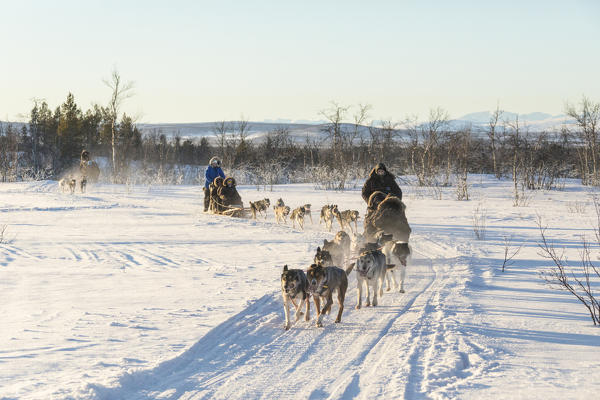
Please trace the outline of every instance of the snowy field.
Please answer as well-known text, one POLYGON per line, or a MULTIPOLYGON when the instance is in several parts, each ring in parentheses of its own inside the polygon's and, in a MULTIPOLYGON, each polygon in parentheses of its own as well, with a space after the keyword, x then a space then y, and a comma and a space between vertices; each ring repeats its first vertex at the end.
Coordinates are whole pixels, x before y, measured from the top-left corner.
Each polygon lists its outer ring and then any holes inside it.
POLYGON ((6 224, 5 243, 0 245, 0 399, 53 399, 76 398, 107 399, 376 399, 596 399, 600 389, 600 328, 594 327, 584 307, 568 294, 547 287, 538 274, 548 263, 539 254, 538 213, 548 227, 547 236, 573 260, 578 260, 582 232, 592 238, 596 214, 588 190, 571 181, 563 191, 535 192, 527 207, 512 207, 511 182, 499 182, 489 177, 472 176, 469 201, 458 202, 451 187, 436 201, 429 193, 402 185, 415 254, 407 272, 406 293, 385 292, 379 306, 356 309, 356 278, 352 272, 341 324, 333 324, 337 303, 321 328, 302 320, 285 332, 279 280, 284 263, 293 268, 308 268, 317 246, 334 236, 318 224, 318 211, 323 204, 336 203, 342 209, 366 210, 358 189, 341 193, 317 190, 311 185, 278 185, 273 192, 257 191, 255 187, 240 187, 243 201, 282 197, 289 206, 312 203, 314 224, 307 223, 305 232, 275 223, 271 209, 265 222, 201 214, 201 188, 188 186, 168 187, 92 185, 86 194, 62 194, 54 181, 0 184, 0 227, 6 224), (474 240, 472 216, 477 207, 486 211, 485 240, 474 240), (501 273, 506 237, 514 247, 523 246, 514 263, 501 273))

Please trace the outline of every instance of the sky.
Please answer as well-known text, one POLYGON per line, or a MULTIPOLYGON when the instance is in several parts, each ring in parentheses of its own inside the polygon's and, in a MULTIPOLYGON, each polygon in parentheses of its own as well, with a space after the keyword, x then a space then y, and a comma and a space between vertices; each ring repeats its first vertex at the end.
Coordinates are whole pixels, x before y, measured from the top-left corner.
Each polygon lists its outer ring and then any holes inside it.
POLYGON ((107 105, 111 92, 104 82, 116 68, 123 80, 135 83, 134 95, 123 102, 122 111, 148 123, 202 122, 224 120, 317 120, 334 103, 349 107, 349 120, 359 104, 371 104, 370 118, 400 121, 412 115, 426 120, 430 109, 441 107, 454 119, 468 113, 501 108, 515 113, 543 112, 561 115, 567 102, 578 103, 583 95, 600 102, 600 0, 548 1, 273 1, 267 0, 245 1, 69 1, 0 0, 0 43, 3 56, 0 65, 0 120, 25 121, 35 99, 44 99, 52 109, 64 102, 70 91, 83 111, 95 104, 107 105))

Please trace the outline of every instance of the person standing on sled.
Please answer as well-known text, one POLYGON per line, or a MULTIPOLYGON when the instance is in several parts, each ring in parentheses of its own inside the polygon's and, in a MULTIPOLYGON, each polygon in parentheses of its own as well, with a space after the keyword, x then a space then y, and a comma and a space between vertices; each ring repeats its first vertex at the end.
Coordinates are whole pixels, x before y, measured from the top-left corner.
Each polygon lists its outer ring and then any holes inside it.
POLYGON ((203 188, 204 196, 204 212, 208 211, 210 200, 210 192, 209 187, 215 178, 219 177, 225 178, 225 174, 221 168, 221 161, 216 157, 212 157, 206 170, 205 175, 205 184, 203 188))
POLYGON ((383 163, 378 163, 371 171, 368 178, 365 182, 362 189, 362 196, 365 202, 368 204, 370 196, 375 192, 379 191, 388 194, 396 195, 402 201, 402 191, 395 181, 395 176, 387 170, 383 163))

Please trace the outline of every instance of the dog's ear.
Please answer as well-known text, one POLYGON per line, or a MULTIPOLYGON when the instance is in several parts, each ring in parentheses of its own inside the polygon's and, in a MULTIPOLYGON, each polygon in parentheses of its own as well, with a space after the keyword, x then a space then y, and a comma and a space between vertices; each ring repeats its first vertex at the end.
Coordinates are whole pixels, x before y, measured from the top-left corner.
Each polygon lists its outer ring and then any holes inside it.
POLYGON ((349 265, 351 266, 349 267, 354 268, 355 264, 355 262, 354 262, 349 265))
POLYGON ((326 239, 324 239, 324 245, 327 245, 328 244, 328 240, 326 239))
POLYGON ((284 265, 283 269, 284 273, 286 271, 288 271, 288 266, 286 265, 284 265))

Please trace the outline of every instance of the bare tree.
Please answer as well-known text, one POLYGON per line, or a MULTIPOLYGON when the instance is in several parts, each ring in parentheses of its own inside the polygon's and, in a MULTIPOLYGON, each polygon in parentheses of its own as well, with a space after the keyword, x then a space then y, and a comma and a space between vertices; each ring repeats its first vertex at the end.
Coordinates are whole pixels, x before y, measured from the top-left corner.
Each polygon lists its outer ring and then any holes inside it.
POLYGON ((343 168, 345 163, 344 156, 344 145, 346 133, 343 128, 342 123, 350 107, 340 105, 335 102, 331 102, 331 107, 328 109, 320 111, 320 113, 328 122, 324 128, 325 133, 330 141, 334 159, 333 160, 334 166, 343 168))
POLYGON ((372 106, 368 104, 358 104, 358 108, 357 112, 353 116, 353 129, 351 133, 348 138, 349 142, 349 146, 351 150, 351 161, 353 164, 358 161, 357 159, 355 149, 356 151, 355 141, 361 137, 360 130, 367 120, 369 111, 372 109, 372 106))
POLYGON ((216 138, 216 143, 219 150, 220 157, 224 159, 228 142, 228 136, 232 128, 230 124, 226 121, 219 121, 214 124, 213 129, 213 133, 216 138))
POLYGON ((541 278, 544 280, 552 287, 569 292, 580 302, 585 306, 589 313, 594 325, 600 325, 600 301, 596 296, 594 289, 600 282, 600 268, 591 262, 591 251, 590 246, 586 239, 582 235, 582 249, 580 253, 581 259, 581 272, 579 276, 575 273, 574 268, 569 265, 563 251, 559 252, 555 249, 554 245, 549 242, 546 236, 546 231, 547 227, 543 225, 542 219, 539 215, 537 221, 542 240, 539 246, 541 250, 540 256, 552 260, 553 266, 546 270, 540 272, 541 278))
POLYGON ((492 114, 488 123, 489 129, 487 133, 490 140, 491 149, 494 175, 499 179, 500 175, 497 164, 496 155, 496 143, 497 137, 496 128, 501 117, 503 113, 503 111, 499 109, 499 105, 497 105, 496 110, 492 114))
POLYGON ((584 96, 583 97, 578 109, 575 105, 566 104, 566 114, 575 120, 578 127, 577 135, 584 146, 580 150, 580 159, 582 184, 587 185, 600 186, 600 167, 599 162, 600 139, 599 135, 600 121, 600 103, 594 103, 584 96))
POLYGON ((421 147, 417 175, 419 186, 431 185, 435 186, 439 184, 436 180, 439 164, 437 151, 439 147, 440 141, 444 139, 447 132, 446 129, 449 119, 448 113, 440 107, 434 109, 430 109, 429 121, 418 128, 421 137, 418 143, 421 147))
POLYGON ((512 239, 505 235, 504 240, 504 259, 502 267, 502 272, 504 272, 506 267, 514 264, 513 258, 518 255, 518 254, 522 248, 522 243, 516 250, 511 248, 511 240, 512 239))
POLYGON ((486 226, 486 220, 487 212, 483 203, 484 202, 480 202, 473 211, 472 216, 472 221, 474 233, 477 240, 485 240, 486 226))
POLYGON ((124 100, 134 95, 133 90, 134 86, 134 82, 123 82, 119 72, 118 72, 116 68, 112 71, 110 79, 103 79, 104 84, 110 88, 112 92, 110 100, 108 104, 108 115, 110 119, 111 133, 112 169, 113 167, 113 183, 115 180, 118 172, 117 167, 116 129, 117 119, 120 112, 121 106, 124 100))
POLYGON ((513 206, 524 206, 526 201, 525 190, 522 183, 519 178, 521 174, 523 164, 522 155, 522 147, 523 143, 520 122, 517 114, 514 121, 505 121, 505 124, 509 126, 509 132, 507 137, 507 141, 510 147, 512 154, 512 168, 513 190, 513 206))

